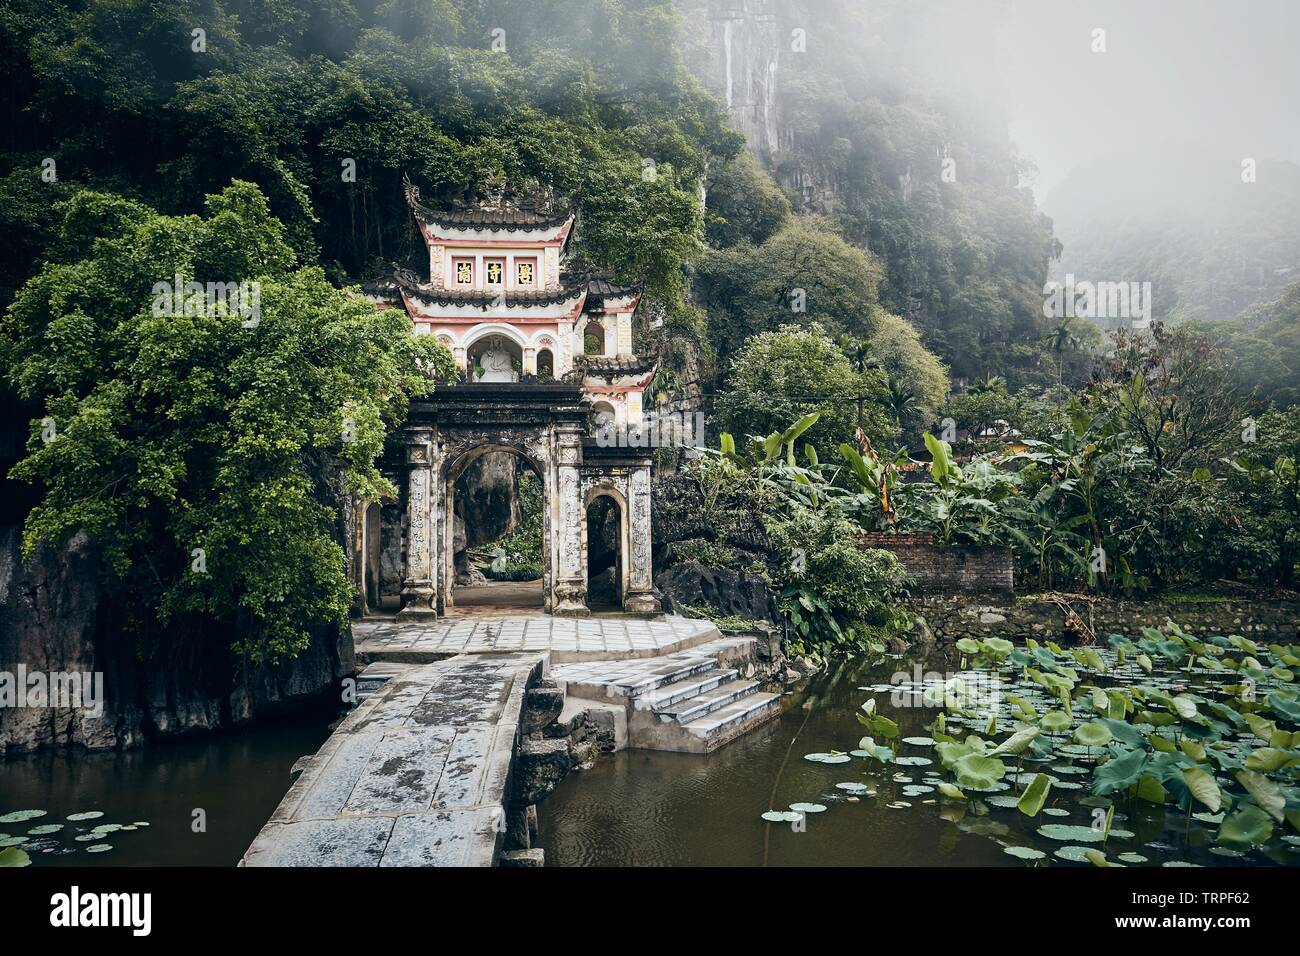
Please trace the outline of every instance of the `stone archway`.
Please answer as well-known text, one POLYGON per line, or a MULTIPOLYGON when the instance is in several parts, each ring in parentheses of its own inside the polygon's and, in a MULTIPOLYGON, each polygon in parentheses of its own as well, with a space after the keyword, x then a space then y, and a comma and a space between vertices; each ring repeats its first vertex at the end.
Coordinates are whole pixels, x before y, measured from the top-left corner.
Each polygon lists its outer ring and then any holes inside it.
MULTIPOLYGON (((552 550, 550 512, 549 504, 553 492, 547 487, 546 469, 532 454, 515 444, 497 441, 483 444, 461 452, 455 459, 449 460, 444 472, 441 489, 443 500, 438 510, 447 517, 448 528, 440 559, 441 565, 439 603, 444 610, 455 605, 454 592, 462 571, 456 564, 456 557, 460 550, 460 532, 457 525, 460 515, 464 510, 457 496, 461 481, 474 467, 494 459, 520 460, 535 474, 542 484, 543 517, 542 528, 542 570, 541 603, 545 606, 545 597, 551 590, 551 575, 550 558, 552 550)), ((465 529, 466 549, 471 545, 469 526, 465 529)))
MULTIPOLYGON (((543 506, 543 611, 559 615, 587 615, 586 525, 589 496, 605 494, 618 504, 620 519, 619 596, 624 610, 651 614, 657 609, 651 576, 650 504, 650 449, 605 447, 591 435, 592 405, 580 385, 563 383, 483 383, 441 388, 426 399, 412 403, 406 427, 389 444, 384 466, 401 488, 404 509, 399 620, 434 619, 454 607, 456 480, 474 461, 489 453, 507 453, 523 458, 541 478, 543 506)), ((364 593, 364 556, 354 558, 359 592, 364 593)))
POLYGON ((585 509, 585 534, 584 563, 589 607, 599 610, 622 609, 628 589, 628 571, 629 533, 625 504, 613 488, 595 488, 588 494, 585 509))

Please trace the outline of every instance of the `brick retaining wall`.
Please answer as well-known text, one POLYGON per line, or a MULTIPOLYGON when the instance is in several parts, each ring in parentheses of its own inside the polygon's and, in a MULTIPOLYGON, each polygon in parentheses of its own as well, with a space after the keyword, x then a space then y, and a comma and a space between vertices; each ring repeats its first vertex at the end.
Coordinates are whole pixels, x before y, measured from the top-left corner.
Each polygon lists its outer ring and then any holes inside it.
POLYGON ((927 535, 870 532, 860 536, 859 541, 866 547, 890 551, 896 555, 914 581, 912 589, 915 593, 956 592, 1010 595, 1014 588, 1012 550, 1002 547, 934 546, 927 535))

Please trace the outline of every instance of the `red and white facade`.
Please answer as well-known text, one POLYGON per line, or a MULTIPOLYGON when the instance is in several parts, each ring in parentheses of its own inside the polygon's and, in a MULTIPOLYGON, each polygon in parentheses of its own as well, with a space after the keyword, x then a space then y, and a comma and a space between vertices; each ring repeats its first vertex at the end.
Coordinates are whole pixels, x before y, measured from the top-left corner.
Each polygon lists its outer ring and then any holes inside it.
POLYGON ((566 271, 567 249, 575 223, 570 210, 552 213, 510 207, 499 202, 467 209, 435 211, 420 204, 416 188, 408 186, 407 196, 428 249, 428 282, 400 268, 384 297, 394 304, 398 296, 419 335, 435 335, 474 381, 491 382, 527 381, 537 376, 581 382, 599 412, 611 413, 621 425, 641 421, 644 391, 655 373, 655 361, 633 353, 633 318, 641 298, 641 290, 566 271))

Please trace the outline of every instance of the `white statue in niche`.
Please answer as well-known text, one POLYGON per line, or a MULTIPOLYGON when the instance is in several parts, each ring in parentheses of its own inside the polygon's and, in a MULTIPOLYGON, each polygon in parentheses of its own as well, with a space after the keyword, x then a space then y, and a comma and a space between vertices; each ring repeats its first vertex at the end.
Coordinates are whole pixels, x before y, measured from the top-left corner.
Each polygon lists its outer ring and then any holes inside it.
POLYGON ((514 369, 512 357, 499 336, 493 336, 488 342, 488 348, 479 356, 479 366, 483 370, 478 380, 485 383, 518 382, 518 374, 514 369))

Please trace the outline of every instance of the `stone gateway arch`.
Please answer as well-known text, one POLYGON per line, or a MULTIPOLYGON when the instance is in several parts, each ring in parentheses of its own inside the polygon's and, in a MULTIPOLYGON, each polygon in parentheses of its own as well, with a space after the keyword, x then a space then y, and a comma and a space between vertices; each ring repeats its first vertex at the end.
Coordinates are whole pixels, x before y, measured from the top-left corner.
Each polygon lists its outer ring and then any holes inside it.
POLYGON ((380 467, 399 489, 399 500, 382 507, 370 502, 358 502, 352 513, 353 571, 361 613, 381 607, 383 596, 396 597, 398 620, 435 619, 453 607, 456 479, 478 458, 487 453, 511 453, 523 459, 541 477, 543 506, 542 606, 547 613, 570 616, 589 615, 588 508, 604 497, 617 516, 618 553, 615 588, 622 611, 654 614, 659 608, 652 592, 650 448, 606 447, 592 438, 592 405, 579 384, 483 383, 442 388, 423 401, 412 403, 406 427, 392 438, 380 467))

